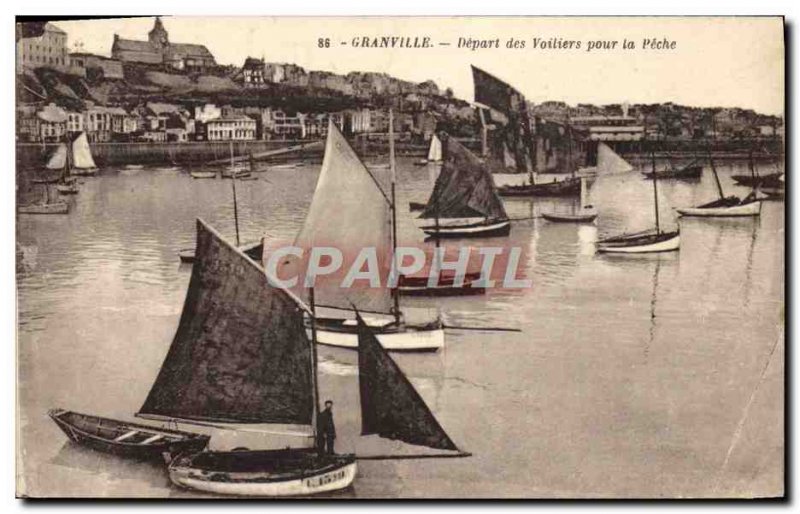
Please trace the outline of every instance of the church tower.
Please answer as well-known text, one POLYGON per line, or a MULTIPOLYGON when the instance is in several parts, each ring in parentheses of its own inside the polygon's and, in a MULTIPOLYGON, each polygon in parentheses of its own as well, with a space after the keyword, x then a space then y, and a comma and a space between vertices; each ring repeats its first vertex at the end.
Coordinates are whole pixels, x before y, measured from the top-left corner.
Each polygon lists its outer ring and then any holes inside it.
POLYGON ((160 17, 156 17, 154 26, 148 34, 149 42, 163 54, 169 45, 168 34, 163 25, 160 17))

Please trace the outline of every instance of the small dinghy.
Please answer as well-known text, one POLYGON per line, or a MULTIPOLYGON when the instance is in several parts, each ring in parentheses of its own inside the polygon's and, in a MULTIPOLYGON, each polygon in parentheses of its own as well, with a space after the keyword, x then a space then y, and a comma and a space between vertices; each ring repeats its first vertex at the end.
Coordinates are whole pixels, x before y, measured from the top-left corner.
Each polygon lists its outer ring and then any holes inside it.
POLYGON ((215 179, 217 176, 217 172, 213 171, 191 171, 190 174, 192 178, 197 179, 215 179))
POLYGON ((482 295, 486 293, 486 287, 476 285, 480 278, 481 272, 466 273, 462 285, 455 286, 455 272, 448 270, 441 270, 437 285, 429 286, 429 276, 409 276, 401 275, 398 284, 400 294, 410 296, 426 296, 430 297, 451 296, 482 295))
POLYGON ((587 193, 586 178, 581 178, 581 195, 580 208, 571 212, 567 213, 560 213, 556 212, 550 213, 542 213, 542 217, 546 220, 553 222, 574 223, 584 223, 593 222, 597 216, 597 210, 591 205, 587 203, 586 199, 587 193))
POLYGON ((96 450, 127 457, 146 459, 160 459, 166 454, 174 456, 184 452, 195 452, 203 450, 209 442, 209 436, 180 431, 164 429, 156 427, 78 413, 61 409, 53 409, 47 413, 51 418, 73 442, 85 445, 96 450))
POLYGON ((435 220, 433 224, 419 227, 429 236, 436 238, 456 238, 508 236, 511 224, 487 166, 471 152, 453 138, 442 133, 441 137, 444 157, 442 169, 436 180, 433 190, 424 210, 418 218, 435 220))

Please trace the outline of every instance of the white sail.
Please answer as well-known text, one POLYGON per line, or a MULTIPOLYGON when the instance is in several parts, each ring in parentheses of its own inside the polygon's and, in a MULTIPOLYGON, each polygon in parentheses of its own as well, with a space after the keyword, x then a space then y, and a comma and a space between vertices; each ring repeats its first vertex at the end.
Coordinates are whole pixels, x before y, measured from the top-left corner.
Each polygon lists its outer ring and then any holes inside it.
POLYGON ((441 142, 435 133, 432 137, 427 158, 428 162, 440 162, 442 159, 442 149, 441 142))
POLYGON ((96 165, 93 159, 87 137, 85 132, 82 132, 73 142, 72 146, 73 154, 73 167, 80 169, 89 169, 96 168, 96 165))
MULTIPOLYGON (((389 313, 392 303, 390 290, 384 286, 391 260, 392 251, 391 236, 392 230, 390 205, 382 187, 378 185, 376 170, 369 171, 350 146, 339 130, 331 123, 329 129, 323 162, 312 201, 303 227, 297 237, 295 245, 305 250, 304 260, 313 248, 332 247, 340 250, 343 256, 342 272, 318 277, 315 283, 315 297, 317 305, 349 309, 354 305, 361 310, 389 313), (372 287, 363 280, 356 281, 349 287, 340 287, 346 271, 362 251, 374 251, 382 287, 372 287)), ((286 266, 298 265, 292 262, 286 266)))
POLYGON ((517 166, 515 157, 512 155, 506 143, 503 143, 503 163, 506 168, 512 169, 516 169, 516 165, 517 166))
POLYGON ((597 168, 599 174, 613 174, 629 172, 634 169, 634 167, 610 148, 609 146, 602 142, 598 145, 597 168))
POLYGON ((51 156, 46 165, 46 169, 56 170, 60 170, 64 168, 66 164, 67 156, 67 148, 64 143, 60 143, 55 151, 51 156))

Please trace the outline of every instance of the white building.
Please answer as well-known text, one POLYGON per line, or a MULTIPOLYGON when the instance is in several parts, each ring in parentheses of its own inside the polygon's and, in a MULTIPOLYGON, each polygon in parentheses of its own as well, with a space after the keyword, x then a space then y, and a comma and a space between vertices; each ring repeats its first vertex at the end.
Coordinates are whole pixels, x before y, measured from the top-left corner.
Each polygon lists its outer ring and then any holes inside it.
POLYGON ((206 122, 206 136, 208 141, 253 140, 256 138, 256 121, 248 116, 242 115, 234 115, 232 116, 222 117, 210 120, 206 122))

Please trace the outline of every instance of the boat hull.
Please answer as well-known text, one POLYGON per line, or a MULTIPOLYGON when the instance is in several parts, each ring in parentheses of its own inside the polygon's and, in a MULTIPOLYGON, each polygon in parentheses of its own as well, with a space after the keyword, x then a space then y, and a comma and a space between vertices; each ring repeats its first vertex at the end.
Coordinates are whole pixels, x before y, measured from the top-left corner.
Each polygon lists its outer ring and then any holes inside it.
POLYGON ((771 173, 773 174, 759 175, 755 176, 751 175, 734 175, 731 177, 737 185, 752 187, 780 187, 783 183, 781 179, 784 174, 778 173, 771 173))
POLYGON ((174 455, 184 452, 198 452, 207 446, 209 440, 208 436, 186 432, 165 429, 72 412, 61 409, 54 409, 47 413, 71 441, 91 448, 95 450, 124 457, 140 459, 161 459, 165 454, 174 455))
POLYGON ((401 276, 399 282, 398 287, 400 294, 408 296, 426 296, 430 297, 453 296, 461 296, 485 294, 487 288, 475 286, 474 283, 480 279, 481 273, 466 273, 463 284, 458 286, 454 285, 455 277, 452 273, 448 274, 440 273, 438 284, 432 286, 428 286, 428 276, 401 276))
POLYGON ((429 236, 436 238, 457 238, 482 237, 507 236, 510 232, 510 220, 503 220, 499 221, 491 221, 475 223, 458 224, 454 224, 435 226, 426 226, 420 228, 429 236))
POLYGON ((500 196, 512 197, 541 196, 579 196, 581 188, 581 179, 578 177, 571 177, 563 180, 547 183, 516 185, 502 186, 497 189, 500 196))
POLYGON ((62 202, 52 202, 54 203, 42 204, 36 204, 21 206, 17 207, 20 214, 66 214, 69 212, 69 204, 62 202))
MULTIPOLYGON (((682 179, 686 180, 693 179, 701 179, 703 167, 698 165, 696 166, 689 166, 685 168, 674 170, 666 170, 654 173, 659 180, 668 179, 682 179)), ((651 179, 655 176, 653 172, 644 172, 643 174, 646 179, 651 179)))
MULTIPOLYGON (((260 241, 254 241, 240 246, 239 249, 251 258, 257 262, 261 261, 263 254, 263 243, 260 241)), ((178 254, 180 261, 184 263, 193 263, 195 259, 195 249, 193 248, 179 250, 178 254)))
MULTIPOLYGON (((357 463, 354 455, 336 455, 319 458, 308 457, 295 465, 297 469, 286 469, 285 466, 293 466, 291 462, 285 464, 283 469, 277 470, 271 465, 274 461, 273 455, 281 452, 228 452, 229 458, 236 458, 240 453, 244 459, 258 460, 258 454, 263 453, 263 469, 258 469, 258 465, 246 466, 241 470, 228 466, 220 470, 193 465, 198 456, 180 457, 171 463, 168 469, 170 479, 175 485, 214 494, 256 497, 272 497, 305 496, 340 490, 349 487, 354 480, 357 472, 357 463)), ((281 453, 290 453, 292 450, 285 450, 281 453)))
POLYGON ((680 236, 678 232, 664 234, 615 238, 597 243, 597 251, 601 253, 633 254, 648 253, 657 253, 675 251, 679 250, 680 242, 680 236))
POLYGON ((755 201, 746 204, 727 207, 707 207, 681 208, 676 210, 680 215, 690 217, 743 217, 756 216, 760 215, 761 205, 760 201, 755 201))
POLYGON ((195 179, 214 179, 218 176, 216 172, 190 172, 191 177, 195 179))
POLYGON ((545 220, 553 222, 570 223, 584 223, 593 222, 597 216, 597 212, 591 212, 587 213, 565 214, 547 213, 543 213, 542 216, 545 220))
POLYGON ((93 168, 85 169, 73 168, 75 169, 70 170, 70 174, 74 176, 93 176, 97 174, 97 168, 93 168))
MULTIPOLYGON (((385 350, 400 352, 435 352, 444 347, 445 340, 444 331, 439 322, 421 326, 403 325, 398 329, 394 324, 375 325, 367 319, 368 324, 372 325, 376 336, 385 350)), ((316 322, 316 336, 318 344, 351 349, 358 349, 358 326, 350 320, 335 318, 318 318, 316 322)))

